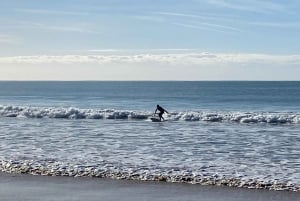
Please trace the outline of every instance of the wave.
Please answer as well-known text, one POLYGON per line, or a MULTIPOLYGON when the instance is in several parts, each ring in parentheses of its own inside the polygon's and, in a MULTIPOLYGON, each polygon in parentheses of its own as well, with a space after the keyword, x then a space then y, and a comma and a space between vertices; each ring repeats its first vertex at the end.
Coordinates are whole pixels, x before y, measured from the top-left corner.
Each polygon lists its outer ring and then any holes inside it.
POLYGON ((207 167, 197 170, 183 168, 170 168, 164 169, 157 167, 124 167, 120 164, 116 165, 108 163, 102 164, 85 165, 81 164, 72 164, 49 159, 45 161, 21 160, 0 160, 0 171, 10 173, 17 173, 48 176, 59 176, 82 177, 95 177, 100 178, 123 179, 132 180, 155 181, 186 183, 206 185, 220 185, 232 187, 238 187, 259 189, 280 190, 295 191, 300 192, 300 185, 286 181, 281 182, 276 179, 265 179, 236 174, 228 175, 224 175, 214 172, 206 171, 207 167))
MULTIPOLYGON (((126 110, 104 109, 84 109, 69 107, 66 108, 62 107, 42 107, 20 106, 0 106, 0 116, 5 117, 30 118, 51 118, 74 119, 119 119, 148 120, 153 114, 153 112, 147 111, 134 111, 126 110)), ((181 112, 171 112, 168 114, 164 114, 165 119, 172 121, 197 121, 220 122, 256 123, 285 124, 289 123, 292 124, 296 124, 300 123, 300 114, 289 112, 235 112, 219 111, 215 112, 207 111, 185 111, 181 112)))

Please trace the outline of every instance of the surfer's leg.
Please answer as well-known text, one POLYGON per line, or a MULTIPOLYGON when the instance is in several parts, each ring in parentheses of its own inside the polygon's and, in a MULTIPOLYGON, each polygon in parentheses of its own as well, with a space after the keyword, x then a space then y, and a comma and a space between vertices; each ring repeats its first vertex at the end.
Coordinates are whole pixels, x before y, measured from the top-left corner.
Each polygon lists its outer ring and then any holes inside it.
POLYGON ((163 120, 162 113, 159 113, 159 117, 161 121, 162 118, 163 120))

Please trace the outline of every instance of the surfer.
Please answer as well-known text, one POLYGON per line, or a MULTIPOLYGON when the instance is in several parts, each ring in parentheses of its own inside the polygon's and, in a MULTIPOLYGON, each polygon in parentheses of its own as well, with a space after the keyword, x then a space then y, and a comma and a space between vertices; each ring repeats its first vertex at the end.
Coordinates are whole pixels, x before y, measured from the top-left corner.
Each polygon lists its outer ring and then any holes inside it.
POLYGON ((162 115, 164 114, 164 112, 168 113, 165 109, 158 105, 157 106, 157 107, 155 111, 155 115, 157 111, 159 111, 158 115, 160 119, 160 122, 162 118, 164 121, 164 119, 162 115))

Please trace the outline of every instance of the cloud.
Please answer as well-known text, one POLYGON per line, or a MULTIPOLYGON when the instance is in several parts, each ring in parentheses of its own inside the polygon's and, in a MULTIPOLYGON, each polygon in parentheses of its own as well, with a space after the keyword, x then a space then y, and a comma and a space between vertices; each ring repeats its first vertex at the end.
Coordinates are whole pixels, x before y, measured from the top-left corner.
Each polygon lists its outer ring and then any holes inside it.
POLYGON ((225 33, 237 32, 241 32, 242 30, 237 28, 233 26, 230 26, 224 25, 224 22, 230 22, 232 25, 232 22, 237 22, 237 20, 233 18, 235 17, 233 16, 225 16, 208 14, 206 15, 199 15, 182 13, 172 12, 156 12, 156 14, 163 16, 167 16, 169 21, 171 22, 171 24, 179 26, 188 28, 205 30, 218 32, 225 33), (213 21, 213 23, 211 22, 208 21, 213 21), (194 21, 197 20, 199 21, 194 21))
POLYGON ((207 65, 240 64, 263 64, 286 65, 300 65, 300 55, 279 55, 257 54, 240 54, 220 53, 216 54, 203 52, 201 53, 180 53, 158 54, 151 53, 120 55, 115 54, 113 55, 71 55, 53 56, 49 55, 31 56, 22 56, 4 57, 0 57, 0 64, 88 64, 97 64, 101 65, 114 64, 145 64, 178 65, 207 65))
POLYGON ((38 9, 15 9, 16 12, 25 13, 34 14, 51 15, 92 15, 89 13, 83 12, 79 12, 63 11, 54 10, 38 9))
POLYGON ((38 23, 30 22, 26 22, 22 21, 18 23, 18 26, 30 27, 36 29, 48 30, 52 31, 71 32, 83 33, 92 34, 102 34, 102 33, 94 29, 92 25, 87 24, 83 24, 69 25, 71 24, 65 25, 53 25, 38 23))
POLYGON ((58 31, 69 32, 71 32, 86 33, 91 34, 100 34, 102 33, 91 29, 84 26, 56 26, 52 26, 42 25, 44 26, 39 26, 43 29, 58 31))
POLYGON ((207 27, 198 25, 191 24, 185 23, 172 23, 175 25, 187 28, 197 29, 204 30, 212 31, 217 32, 225 33, 224 31, 217 29, 207 27))
MULTIPOLYGON (((291 21, 274 22, 270 21, 260 22, 246 20, 242 20, 240 17, 232 15, 207 14, 203 15, 199 15, 183 13, 171 12, 155 12, 155 14, 163 16, 167 16, 169 21, 176 21, 180 20, 180 22, 172 22, 173 25, 175 25, 193 29, 199 29, 218 32, 225 33, 243 32, 245 31, 237 27, 245 25, 275 28, 293 28, 295 29, 300 28, 300 23, 291 21), (223 24, 231 24, 229 26, 223 24), (194 20, 200 20, 197 22, 194 20), (192 21, 188 19, 193 19, 192 21), (235 24, 236 26, 232 26, 235 24)), ((218 3, 219 7, 226 1, 221 1, 209 0, 211 2, 218 3)), ((244 9, 256 11, 259 12, 253 7, 248 7, 245 5, 244 9)), ((277 6, 272 6, 275 7, 277 6)))
POLYGON ((23 56, 0 57, 0 80, 299 80, 300 66, 300 55, 282 55, 260 54, 238 53, 216 53, 200 52, 196 50, 192 50, 184 51, 163 49, 159 51, 145 52, 120 51, 112 49, 110 52, 100 51, 95 54, 84 55, 84 53, 76 55, 45 55, 23 56))
POLYGON ((88 52, 101 53, 109 53, 122 54, 126 54, 143 53, 168 53, 173 52, 171 53, 178 52, 192 52, 196 50, 197 49, 181 48, 157 48, 155 49, 94 49, 88 50, 88 52))
POLYGON ((156 16, 140 15, 138 16, 133 16, 133 18, 140 20, 154 22, 161 23, 165 21, 164 18, 156 16))
POLYGON ((200 15, 188 14, 184 13, 168 12, 155 12, 155 14, 163 15, 167 16, 171 16, 184 17, 196 18, 207 19, 207 17, 200 15))
POLYGON ((280 22, 282 23, 278 22, 252 22, 248 24, 254 25, 266 27, 277 28, 300 28, 300 23, 296 22, 280 22))
POLYGON ((182 13, 176 12, 154 12, 154 14, 165 16, 171 17, 170 16, 176 17, 187 18, 195 18, 205 20, 209 20, 226 21, 238 21, 235 19, 239 16, 231 15, 225 15, 223 14, 221 15, 217 13, 207 13, 199 15, 199 14, 182 13))
POLYGON ((195 29, 206 30, 215 32, 228 33, 241 32, 241 30, 233 27, 220 25, 216 24, 208 23, 174 23, 172 24, 183 27, 195 29))
POLYGON ((284 4, 275 3, 270 1, 254 0, 245 0, 241 1, 237 0, 208 0, 208 4, 209 3, 213 5, 230 9, 235 10, 246 11, 260 13, 265 13, 263 14, 270 13, 274 13, 279 11, 282 12, 286 11, 284 6, 282 5, 284 4))

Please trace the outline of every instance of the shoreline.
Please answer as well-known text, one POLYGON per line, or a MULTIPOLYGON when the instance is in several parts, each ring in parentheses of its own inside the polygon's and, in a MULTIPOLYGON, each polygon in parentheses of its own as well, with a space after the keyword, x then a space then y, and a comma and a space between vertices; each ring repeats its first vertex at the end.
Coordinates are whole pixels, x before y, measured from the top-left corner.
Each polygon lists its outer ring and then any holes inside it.
POLYGON ((110 179, 134 181, 148 181, 172 183, 192 184, 206 186, 206 185, 213 186, 224 186, 232 188, 237 188, 260 189, 279 191, 287 191, 300 192, 300 186, 286 182, 273 182, 255 179, 242 180, 240 177, 224 177, 213 174, 198 174, 196 175, 187 170, 187 171, 179 173, 173 170, 173 172, 167 171, 169 172, 150 172, 144 169, 129 171, 125 169, 119 169, 114 167, 113 169, 107 168, 100 169, 92 167, 65 165, 60 166, 59 164, 54 161, 49 161, 45 164, 35 163, 32 161, 3 161, 0 165, 0 171, 11 174, 27 174, 37 176, 75 177, 79 177, 83 178, 85 177, 110 179))
POLYGON ((102 178, 81 177, 47 176, 40 176, 25 174, 13 174, 0 172, 0 191, 1 201, 22 200, 42 200, 46 201, 77 200, 93 201, 98 200, 104 200, 108 201, 113 200, 131 201, 148 200, 180 201, 184 200, 195 201, 200 199, 203 201, 261 201, 277 201, 300 200, 299 192, 283 191, 272 191, 261 189, 251 189, 220 186, 206 186, 195 184, 173 183, 149 181, 123 180, 118 180, 102 178))

